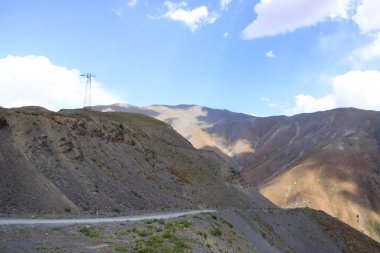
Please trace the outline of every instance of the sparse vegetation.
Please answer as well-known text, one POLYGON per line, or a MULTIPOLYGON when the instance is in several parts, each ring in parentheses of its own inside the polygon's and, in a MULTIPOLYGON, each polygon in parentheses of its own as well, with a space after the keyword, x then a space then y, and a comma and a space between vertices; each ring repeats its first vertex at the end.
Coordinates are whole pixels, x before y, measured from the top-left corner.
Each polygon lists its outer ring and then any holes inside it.
POLYGON ((190 244, 191 242, 189 239, 176 235, 176 231, 182 231, 187 228, 188 228, 193 224, 187 220, 173 221, 166 223, 161 219, 153 219, 144 222, 145 227, 139 229, 135 227, 130 231, 138 236, 129 246, 132 249, 137 252, 165 252, 169 253, 182 252, 188 252, 191 248, 190 244))
POLYGON ((233 225, 229 222, 222 218, 221 217, 222 222, 229 226, 231 228, 233 228, 233 225))
POLYGON ((215 228, 215 227, 211 229, 210 232, 213 236, 215 236, 220 237, 222 234, 222 230, 221 232, 220 228, 215 228))
POLYGON ((128 252, 128 250, 127 246, 123 244, 124 245, 120 245, 116 247, 116 251, 122 253, 128 252))
POLYGON ((198 234, 198 235, 202 237, 206 240, 208 237, 207 233, 200 231, 196 233, 198 234))
POLYGON ((206 242, 206 244, 207 248, 211 248, 213 244, 213 241, 211 239, 207 239, 206 242))
POLYGON ((99 231, 95 230, 93 230, 86 228, 84 228, 79 231, 85 235, 85 236, 90 237, 99 237, 100 235, 99 231))

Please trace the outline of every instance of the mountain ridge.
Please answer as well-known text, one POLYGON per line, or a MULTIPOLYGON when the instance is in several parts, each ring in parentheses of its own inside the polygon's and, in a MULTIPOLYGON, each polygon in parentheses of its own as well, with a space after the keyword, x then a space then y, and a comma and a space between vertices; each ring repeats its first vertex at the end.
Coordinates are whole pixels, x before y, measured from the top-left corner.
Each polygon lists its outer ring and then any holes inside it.
POLYGON ((356 252, 364 248, 367 252, 378 252, 380 244, 323 212, 305 208, 290 210, 279 209, 252 187, 246 184, 240 174, 226 162, 211 151, 195 149, 193 145, 166 123, 141 114, 117 112, 99 112, 87 110, 62 110, 57 113, 38 107, 0 109, 0 215, 10 217, 32 216, 55 217, 112 216, 174 210, 199 209, 209 207, 218 209, 215 214, 192 215, 167 221, 151 220, 145 222, 109 223, 102 225, 71 225, 60 227, 40 226, 0 226, 0 251, 13 252, 36 252, 42 249, 60 249, 70 252, 93 252, 85 245, 93 245, 95 240, 103 247, 100 252, 118 251, 121 245, 134 253, 154 242, 162 249, 172 249, 180 244, 184 251, 218 252, 222 249, 232 252, 304 252, 310 248, 315 252, 356 252))
POLYGON ((246 182, 259 189, 261 193, 280 207, 288 208, 297 207, 309 207, 321 210, 380 240, 380 206, 380 151, 380 112, 350 108, 339 108, 323 112, 307 113, 291 116, 274 116, 262 118, 244 114, 198 106, 155 106, 122 108, 118 105, 94 107, 98 110, 109 109, 119 111, 138 109, 140 113, 149 110, 146 114, 168 123, 198 149, 212 150, 227 161, 241 173, 246 182))

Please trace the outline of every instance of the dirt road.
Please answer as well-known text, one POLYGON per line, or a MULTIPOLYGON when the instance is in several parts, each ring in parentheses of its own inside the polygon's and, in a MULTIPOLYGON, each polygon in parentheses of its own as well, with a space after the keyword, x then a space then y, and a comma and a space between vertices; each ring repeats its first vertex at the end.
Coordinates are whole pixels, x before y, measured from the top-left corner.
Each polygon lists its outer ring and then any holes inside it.
POLYGON ((105 223, 114 222, 137 221, 155 219, 167 219, 174 218, 186 215, 190 215, 194 214, 205 213, 216 212, 216 210, 210 210, 207 209, 203 210, 194 210, 174 212, 164 213, 158 213, 142 215, 134 216, 111 217, 105 218, 98 218, 64 219, 0 219, 0 226, 9 225, 44 225, 42 224, 51 225, 61 225, 84 224, 105 223))

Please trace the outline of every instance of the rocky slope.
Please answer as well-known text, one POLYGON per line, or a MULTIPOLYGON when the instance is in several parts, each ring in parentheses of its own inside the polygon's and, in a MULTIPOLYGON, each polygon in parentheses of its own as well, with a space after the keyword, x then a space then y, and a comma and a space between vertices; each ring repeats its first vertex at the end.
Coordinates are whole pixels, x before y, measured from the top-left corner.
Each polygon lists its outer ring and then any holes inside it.
POLYGON ((171 124, 173 128, 186 138, 197 148, 215 151, 239 171, 247 182, 258 188, 262 194, 279 206, 288 208, 307 207, 322 210, 379 240, 380 234, 380 112, 359 110, 353 108, 339 109, 323 112, 297 115, 292 117, 281 116, 261 118, 232 112, 189 105, 136 107, 123 104, 117 104, 108 106, 99 106, 96 110, 117 111, 132 111, 146 114, 171 124))
POLYGON ((210 213, 200 214, 166 220, 151 220, 136 222, 119 222, 103 224, 85 224, 66 226, 31 226, 25 227, 17 226, 5 227, 0 225, 0 252, 12 253, 21 252, 29 253, 42 252, 98 253, 105 252, 150 252, 154 253, 169 252, 220 252, 265 253, 269 252, 280 253, 302 253, 306 252, 321 253, 346 253, 353 252, 377 253, 380 249, 380 244, 349 226, 320 211, 315 211, 311 209, 297 209, 291 210, 269 209, 245 211, 232 209, 210 213))
POLYGON ((191 208, 202 207, 239 207, 244 208, 273 205, 253 189, 244 188, 235 184, 241 179, 230 166, 216 157, 212 152, 196 150, 190 143, 177 133, 167 124, 143 115, 124 113, 104 113, 79 110, 63 110, 57 114, 38 107, 13 109, 0 109, 0 213, 7 215, 27 213, 74 213, 86 211, 93 213, 103 212, 130 213, 141 211, 191 208))
POLYGON ((368 237, 325 214, 308 209, 286 210, 279 209, 252 188, 248 186, 230 165, 210 151, 197 150, 168 124, 140 114, 112 112, 96 112, 84 110, 64 110, 54 113, 38 107, 0 109, 0 211, 3 216, 58 215, 122 214, 175 209, 206 207, 215 207, 220 210, 215 214, 194 215, 167 221, 156 220, 143 222, 111 223, 102 225, 46 226, 0 226, 0 252, 203 252, 303 252, 311 250, 315 252, 379 252, 380 245, 368 237))

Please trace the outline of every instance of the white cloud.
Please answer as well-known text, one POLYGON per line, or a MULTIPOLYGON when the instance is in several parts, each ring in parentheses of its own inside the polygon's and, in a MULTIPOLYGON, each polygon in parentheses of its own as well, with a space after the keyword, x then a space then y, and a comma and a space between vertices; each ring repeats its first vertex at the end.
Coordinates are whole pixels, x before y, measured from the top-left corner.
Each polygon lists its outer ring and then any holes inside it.
POLYGON ((228 31, 227 33, 226 31, 223 35, 224 38, 228 37, 229 35, 228 31))
POLYGON ((313 96, 309 95, 300 94, 295 97, 296 101, 296 105, 293 109, 286 110, 286 114, 308 113, 310 112, 321 111, 336 108, 335 101, 335 99, 333 95, 327 95, 321 98, 314 98, 313 96))
MULTIPOLYGON (((83 107, 85 87, 84 81, 80 76, 80 72, 77 70, 55 65, 49 61, 49 59, 43 56, 34 56, 32 55, 23 57, 9 56, 0 59, 0 105, 4 107, 16 107, 30 105, 39 105, 51 110, 58 110, 62 108, 78 108, 83 107)), ((114 103, 119 100, 110 93, 104 90, 99 82, 92 81, 92 104, 105 104, 114 103)))
POLYGON ((299 28, 311 26, 329 19, 344 18, 344 19, 348 18, 348 12, 351 7, 352 0, 275 0, 261 0, 255 7, 254 9, 258 17, 242 31, 242 35, 243 39, 251 39, 282 34, 293 31, 299 28))
POLYGON ((375 110, 380 110, 380 72, 376 70, 361 71, 357 70, 348 72, 342 75, 337 76, 332 79, 332 86, 333 90, 332 94, 329 94, 320 98, 314 98, 313 96, 301 94, 296 97, 296 107, 286 111, 287 114, 293 114, 305 112, 312 112, 331 109, 341 107, 354 107, 362 109, 375 110))
POLYGON ((220 8, 222 11, 227 10, 228 10, 230 3, 231 5, 232 0, 221 0, 220 3, 220 8))
POLYGON ((207 7, 203 5, 199 7, 192 9, 188 9, 187 6, 188 5, 186 2, 174 3, 169 1, 165 1, 164 4, 169 10, 162 16, 172 20, 181 22, 188 26, 194 32, 203 25, 208 24, 212 24, 217 20, 218 16, 216 13, 210 13, 207 7))
POLYGON ((380 16, 378 13, 380 9, 380 0, 363 0, 358 2, 356 13, 353 17, 354 22, 358 25, 361 33, 368 36, 374 40, 366 45, 360 47, 353 51, 349 58, 355 66, 360 67, 363 63, 374 60, 380 58, 380 16))
POLYGON ((111 8, 111 11, 115 13, 117 16, 122 17, 124 16, 125 8, 125 6, 133 7, 137 4, 138 0, 126 0, 128 1, 124 2, 123 6, 116 8, 111 8))
POLYGON ((380 33, 379 33, 372 42, 359 48, 355 50, 354 51, 350 57, 350 59, 354 64, 358 64, 360 65, 361 63, 371 61, 380 58, 380 33))
POLYGON ((353 19, 358 25, 362 33, 369 33, 375 31, 380 30, 380 17, 379 13, 380 7, 380 1, 378 0, 362 0, 358 6, 357 9, 356 13, 353 19))
POLYGON ((274 58, 275 56, 275 55, 271 49, 270 51, 266 52, 265 55, 266 57, 270 58, 274 58))
POLYGON ((266 97, 261 97, 260 100, 265 102, 269 102, 272 100, 270 98, 266 97))

